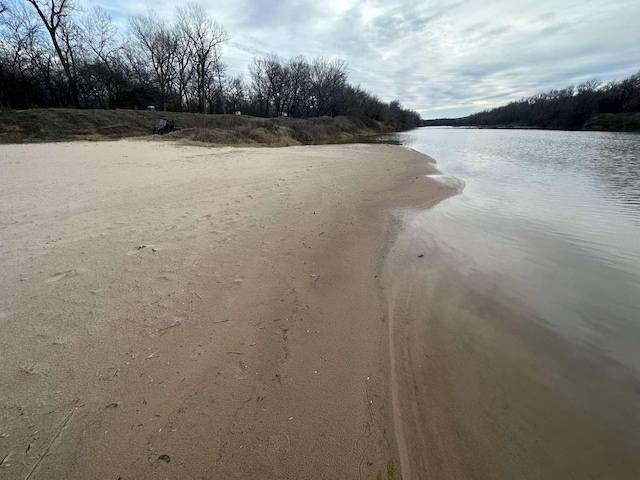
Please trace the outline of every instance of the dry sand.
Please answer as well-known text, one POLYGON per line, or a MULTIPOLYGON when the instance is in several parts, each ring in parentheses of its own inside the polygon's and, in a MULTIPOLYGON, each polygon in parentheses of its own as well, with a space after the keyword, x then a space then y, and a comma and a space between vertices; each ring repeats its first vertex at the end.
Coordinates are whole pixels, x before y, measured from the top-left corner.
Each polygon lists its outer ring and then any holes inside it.
POLYGON ((382 478, 399 469, 390 393, 388 323, 380 271, 398 226, 390 210, 406 205, 428 205, 452 193, 451 189, 423 176, 429 168, 426 157, 398 147, 363 145, 302 147, 279 149, 212 149, 140 141, 0 146, 0 477, 8 479, 289 478, 382 478))

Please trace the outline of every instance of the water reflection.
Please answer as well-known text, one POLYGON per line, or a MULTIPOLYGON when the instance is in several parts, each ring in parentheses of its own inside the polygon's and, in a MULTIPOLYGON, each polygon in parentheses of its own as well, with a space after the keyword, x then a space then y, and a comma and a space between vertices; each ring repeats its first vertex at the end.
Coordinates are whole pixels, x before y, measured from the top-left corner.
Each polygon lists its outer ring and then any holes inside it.
POLYGON ((434 157, 444 173, 462 178, 467 184, 464 194, 414 218, 412 227, 423 231, 425 239, 451 255, 462 267, 483 273, 501 293, 534 312, 539 321, 572 339, 585 343, 640 371, 640 256, 640 135, 593 132, 567 132, 424 128, 381 138, 382 142, 394 140, 434 157))

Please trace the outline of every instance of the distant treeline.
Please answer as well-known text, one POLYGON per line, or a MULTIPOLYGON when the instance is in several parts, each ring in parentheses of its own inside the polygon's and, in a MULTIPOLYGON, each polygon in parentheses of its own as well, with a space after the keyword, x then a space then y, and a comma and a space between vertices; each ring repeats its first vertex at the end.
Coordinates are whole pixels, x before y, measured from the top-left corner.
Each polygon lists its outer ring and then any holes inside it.
POLYGON ((464 118, 425 121, 423 125, 443 125, 499 127, 527 127, 553 129, 589 129, 640 130, 640 72, 623 80, 603 84, 595 79, 577 86, 571 86, 561 90, 554 90, 512 102, 504 106, 476 113, 464 118))
POLYGON ((349 83, 347 65, 344 61, 299 57, 283 59, 274 54, 254 59, 250 67, 250 79, 227 73, 221 50, 228 40, 227 32, 200 6, 193 4, 176 7, 175 21, 168 24, 150 9, 147 14, 131 16, 125 31, 121 31, 106 11, 98 7, 84 13, 73 0, 0 0, 0 107, 16 109, 63 107, 94 109, 142 109, 153 104, 158 110, 206 113, 233 113, 240 110, 243 114, 267 117, 279 116, 308 117, 347 115, 386 123, 401 128, 417 126, 422 121, 416 112, 402 108, 398 101, 384 102, 371 93, 349 83))

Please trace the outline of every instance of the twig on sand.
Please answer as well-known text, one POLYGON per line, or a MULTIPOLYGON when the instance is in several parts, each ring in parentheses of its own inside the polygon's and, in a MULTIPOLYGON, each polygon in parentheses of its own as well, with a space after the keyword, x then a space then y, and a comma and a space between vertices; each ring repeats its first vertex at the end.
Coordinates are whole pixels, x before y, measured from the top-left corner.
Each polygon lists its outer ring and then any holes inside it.
POLYGON ((169 329, 182 325, 182 322, 177 322, 172 325, 158 329, 154 331, 154 334, 159 334, 157 333, 163 332, 169 329))
POLYGON ((370 419, 370 422, 365 422, 364 428, 363 432, 356 442, 356 447, 361 456, 360 461, 358 465, 358 478, 362 480, 362 465, 364 461, 364 452, 359 448, 359 443, 365 436, 369 436, 371 431, 372 426, 375 424, 375 418, 372 409, 372 403, 370 399, 368 381, 371 379, 368 376, 365 385, 365 395, 367 403, 367 407, 370 419))
POLYGON ((215 321, 212 323, 216 324, 221 323, 225 323, 229 321, 228 319, 224 319, 226 320, 215 321))
POLYGON ((58 430, 56 435, 47 447, 42 455, 38 459, 38 460, 31 469, 27 475, 24 480, 28 480, 33 474, 41 462, 48 453, 51 447, 61 434, 63 430, 66 426, 75 412, 76 409, 74 407, 67 415, 61 424, 58 430))
MULTIPOLYGON (((158 303, 164 299, 162 298, 159 299, 151 303, 151 305, 154 305, 158 303)), ((170 297, 174 294, 177 293, 177 290, 166 295, 166 297, 170 297)))

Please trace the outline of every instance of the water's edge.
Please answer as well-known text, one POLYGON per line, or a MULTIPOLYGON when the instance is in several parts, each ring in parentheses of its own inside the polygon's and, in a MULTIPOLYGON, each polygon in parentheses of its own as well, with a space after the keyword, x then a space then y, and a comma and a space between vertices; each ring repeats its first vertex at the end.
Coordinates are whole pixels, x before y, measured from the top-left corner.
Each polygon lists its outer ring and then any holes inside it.
POLYGON ((633 370, 599 352, 571 342, 544 326, 534 312, 500 295, 494 282, 480 271, 468 271, 447 251, 425 236, 425 222, 415 220, 422 214, 418 209, 399 211, 403 226, 387 256, 384 277, 389 324, 389 340, 392 398, 395 432, 403 478, 435 477, 442 478, 584 478, 596 472, 610 478, 637 478, 640 474, 640 462, 633 453, 640 448, 636 407, 640 402, 640 380, 633 370))

